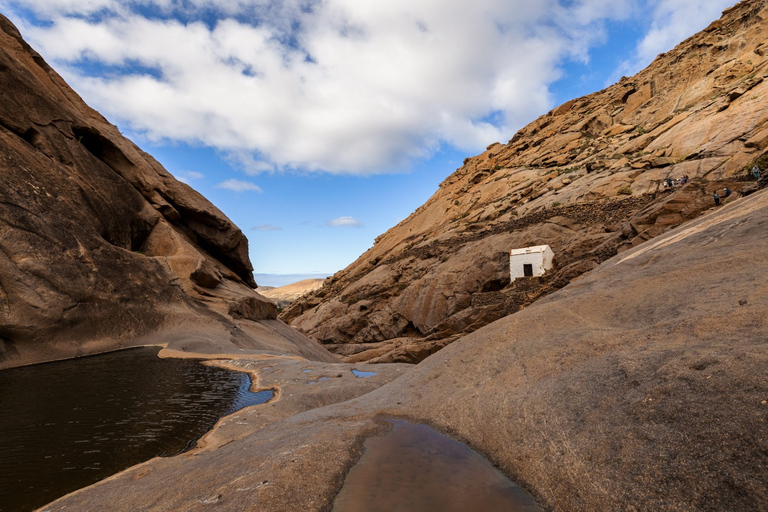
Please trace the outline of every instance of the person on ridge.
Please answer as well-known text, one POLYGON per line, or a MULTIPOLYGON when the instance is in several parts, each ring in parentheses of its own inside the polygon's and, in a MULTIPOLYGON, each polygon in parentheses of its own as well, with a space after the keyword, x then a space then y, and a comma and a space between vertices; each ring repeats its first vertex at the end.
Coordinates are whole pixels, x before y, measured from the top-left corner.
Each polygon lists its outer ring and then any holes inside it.
POLYGON ((751 171, 752 175, 755 179, 755 180, 759 180, 761 175, 759 166, 756 163, 752 169, 751 171))
POLYGON ((716 191, 715 193, 714 191, 713 195, 715 206, 719 206, 720 204, 720 198, 716 191))
POLYGON ((728 187, 724 188, 724 194, 723 198, 728 198, 732 193, 732 192, 728 187))

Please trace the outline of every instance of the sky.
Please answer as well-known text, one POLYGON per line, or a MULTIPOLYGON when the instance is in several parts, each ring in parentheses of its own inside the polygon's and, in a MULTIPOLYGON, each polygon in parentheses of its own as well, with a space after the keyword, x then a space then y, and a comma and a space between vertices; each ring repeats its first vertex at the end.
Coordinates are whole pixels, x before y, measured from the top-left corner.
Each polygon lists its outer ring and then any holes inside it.
POLYGON ((260 285, 279 286, 304 278, 330 275, 347 266, 371 246, 376 237, 405 218, 428 199, 465 158, 481 153, 490 143, 508 141, 517 130, 564 101, 600 90, 646 67, 655 57, 716 20, 734 0, 341 0, 0 0, 0 11, 15 23, 25 38, 87 102, 176 176, 206 196, 243 230, 249 240, 256 280, 260 285))

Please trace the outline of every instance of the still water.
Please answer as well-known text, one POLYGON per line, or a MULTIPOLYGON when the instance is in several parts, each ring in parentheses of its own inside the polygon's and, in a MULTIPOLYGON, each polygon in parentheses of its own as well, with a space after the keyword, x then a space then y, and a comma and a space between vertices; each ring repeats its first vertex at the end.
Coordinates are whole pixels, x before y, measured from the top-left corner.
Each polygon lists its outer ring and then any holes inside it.
POLYGON ((128 467, 154 457, 175 455, 190 447, 223 416, 244 407, 267 402, 273 395, 273 391, 249 392, 251 381, 247 374, 204 365, 194 360, 157 359, 158 348, 138 348, 94 356, 0 371, 0 512, 32 510, 76 489, 89 485, 128 467))
POLYGON ((373 437, 365 440, 363 457, 352 467, 333 505, 333 512, 499 512, 542 512, 534 499, 477 453, 466 446, 439 433, 425 425, 416 425, 396 419, 392 431, 381 437, 373 437))

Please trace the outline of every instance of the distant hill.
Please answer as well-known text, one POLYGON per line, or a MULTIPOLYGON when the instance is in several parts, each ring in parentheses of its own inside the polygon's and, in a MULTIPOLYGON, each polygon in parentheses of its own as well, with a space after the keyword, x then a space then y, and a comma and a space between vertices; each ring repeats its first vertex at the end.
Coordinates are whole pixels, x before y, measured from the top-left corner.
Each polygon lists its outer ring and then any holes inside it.
POLYGON ((280 287, 258 287, 257 292, 261 295, 271 299, 276 302, 279 307, 285 307, 297 299, 321 287, 326 279, 308 279, 280 287))
POLYGON ((565 103, 520 130, 507 144, 492 143, 483 154, 465 160, 464 165, 444 180, 436 193, 405 220, 376 239, 375 245, 345 269, 328 279, 321 289, 293 303, 280 317, 337 353, 359 360, 417 362, 460 336, 514 312, 598 266, 603 261, 687 221, 714 207, 713 193, 728 188, 737 193, 749 183, 748 168, 764 160, 768 146, 768 24, 764 2, 744 2, 726 11, 722 19, 655 60, 647 69, 604 90, 565 103), (544 277, 510 282, 508 252, 513 248, 549 244, 555 253, 555 268, 544 277), (667 179, 690 178, 685 185, 667 186, 667 179))
POLYGON ((254 273, 254 277, 257 283, 259 288, 271 287, 271 288, 284 286, 305 280, 314 279, 325 279, 331 274, 327 273, 317 273, 295 274, 276 274, 254 273))

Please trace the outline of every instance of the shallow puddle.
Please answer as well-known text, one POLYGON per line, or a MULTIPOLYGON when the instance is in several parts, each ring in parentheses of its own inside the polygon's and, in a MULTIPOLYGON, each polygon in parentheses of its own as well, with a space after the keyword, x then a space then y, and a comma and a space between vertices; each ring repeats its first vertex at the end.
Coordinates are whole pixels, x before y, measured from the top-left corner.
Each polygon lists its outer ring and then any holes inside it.
POLYGON ((158 359, 156 348, 141 348, 82 358, 0 371, 0 512, 32 510, 72 491, 100 480, 130 466, 157 456, 173 455, 183 451, 213 426, 219 418, 244 407, 267 402, 274 394, 272 390, 250 393, 251 381, 247 374, 201 364, 197 361, 184 359, 158 359))
POLYGON ((393 430, 384 436, 366 439, 364 453, 359 462, 352 467, 333 506, 333 512, 541 512, 534 499, 477 453, 466 446, 443 435, 424 425, 416 425, 395 419, 393 430))
POLYGON ((372 372, 362 371, 355 369, 351 370, 354 375, 359 378, 364 378, 374 376, 376 375, 376 372, 372 372))

